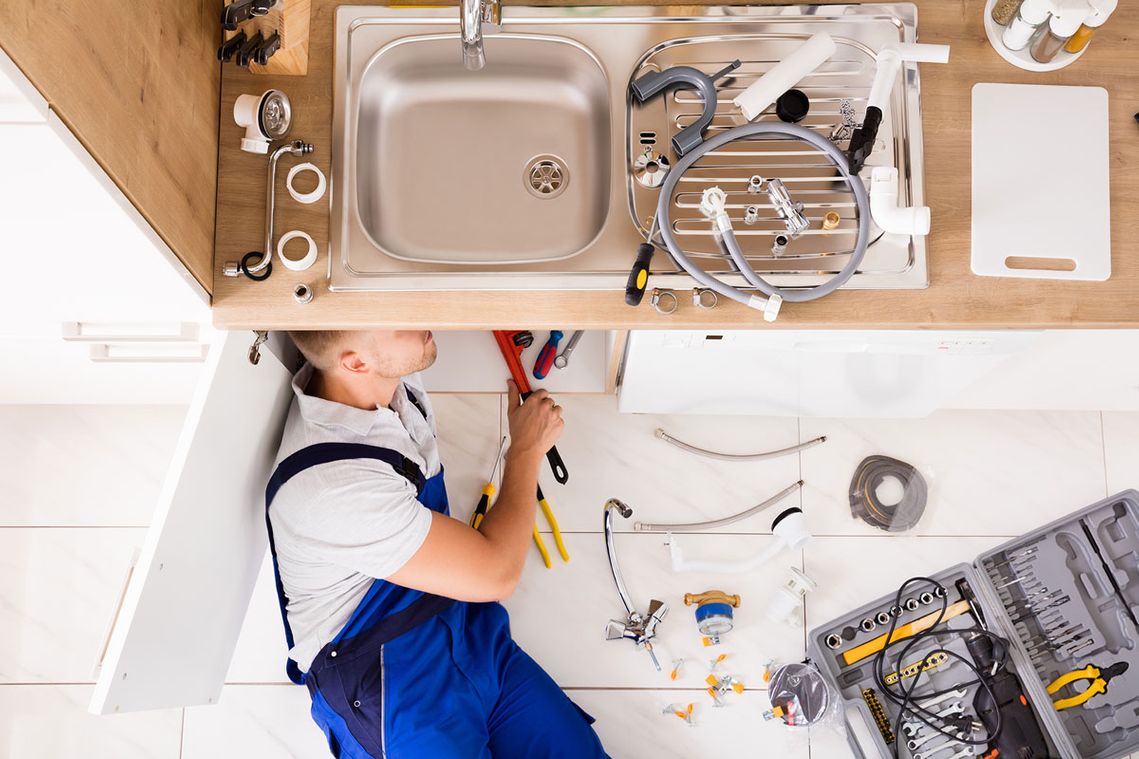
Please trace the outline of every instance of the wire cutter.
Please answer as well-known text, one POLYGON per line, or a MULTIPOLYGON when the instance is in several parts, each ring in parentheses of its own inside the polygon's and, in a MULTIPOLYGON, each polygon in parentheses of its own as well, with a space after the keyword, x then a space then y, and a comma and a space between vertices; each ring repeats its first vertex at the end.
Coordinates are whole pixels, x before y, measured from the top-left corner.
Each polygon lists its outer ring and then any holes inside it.
POLYGON ((1086 689, 1074 696, 1054 701, 1054 708, 1059 711, 1084 704, 1098 694, 1106 693, 1110 681, 1128 670, 1129 666, 1126 661, 1113 664, 1103 670, 1092 664, 1080 670, 1076 670, 1062 675, 1054 680, 1047 688, 1047 694, 1054 695, 1065 686, 1078 681, 1087 680, 1089 684, 1086 689))
MULTIPOLYGON (((556 547, 563 561, 568 562, 570 558, 562 537, 557 521, 549 504, 544 495, 540 485, 538 485, 537 492, 538 504, 551 528, 556 547)), ((538 549, 546 568, 552 568, 552 561, 549 553, 541 537, 537 524, 534 525, 533 532, 533 539, 538 549)))

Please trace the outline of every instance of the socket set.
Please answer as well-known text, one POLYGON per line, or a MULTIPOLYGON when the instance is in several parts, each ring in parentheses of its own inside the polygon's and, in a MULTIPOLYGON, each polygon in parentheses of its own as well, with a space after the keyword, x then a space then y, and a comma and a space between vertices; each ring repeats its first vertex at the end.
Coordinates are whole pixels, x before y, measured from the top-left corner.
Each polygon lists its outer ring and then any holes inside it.
POLYGON ((998 650, 1004 667, 1023 696, 1021 710, 1004 721, 1023 720, 1029 736, 1023 745, 1008 743, 1021 733, 1001 729, 1002 756, 1061 757, 1075 759, 1123 759, 1139 748, 1139 590, 1139 491, 1125 491, 981 554, 974 563, 955 566, 930 576, 940 587, 914 580, 897 595, 884 596, 809 632, 807 654, 841 696, 849 744, 857 757, 947 759, 993 755, 993 711, 995 688, 982 686, 967 661, 979 664, 978 651, 986 640, 1008 641, 998 650), (895 694, 912 686, 913 678, 920 678, 904 718, 899 721, 900 701, 895 694), (913 646, 884 640, 894 625, 894 641, 917 638, 913 646))

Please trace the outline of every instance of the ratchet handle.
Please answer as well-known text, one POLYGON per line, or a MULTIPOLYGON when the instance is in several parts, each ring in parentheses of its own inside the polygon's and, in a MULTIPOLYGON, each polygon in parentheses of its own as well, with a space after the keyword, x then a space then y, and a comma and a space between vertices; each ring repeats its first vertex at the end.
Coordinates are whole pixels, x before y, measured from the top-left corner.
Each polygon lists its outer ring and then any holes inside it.
POLYGON ((636 258, 629 275, 625 290, 625 301, 627 305, 636 306, 640 304, 644 296, 648 280, 650 265, 655 249, 651 243, 643 243, 639 246, 636 258))
MULTIPOLYGON (((560 484, 565 484, 568 480, 568 471, 555 445, 547 451, 546 456, 555 480, 560 484)), ((526 392, 521 394, 521 400, 524 402, 531 394, 531 392, 526 392)))

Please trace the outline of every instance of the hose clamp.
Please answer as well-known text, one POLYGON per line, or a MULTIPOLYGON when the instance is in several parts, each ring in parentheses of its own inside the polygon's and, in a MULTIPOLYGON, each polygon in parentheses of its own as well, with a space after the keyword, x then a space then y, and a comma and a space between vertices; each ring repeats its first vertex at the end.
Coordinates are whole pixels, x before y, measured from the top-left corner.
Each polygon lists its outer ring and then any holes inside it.
POLYGON ((670 289, 666 289, 654 288, 651 295, 650 303, 657 312, 663 315, 669 315, 673 313, 678 309, 679 301, 674 291, 670 289))

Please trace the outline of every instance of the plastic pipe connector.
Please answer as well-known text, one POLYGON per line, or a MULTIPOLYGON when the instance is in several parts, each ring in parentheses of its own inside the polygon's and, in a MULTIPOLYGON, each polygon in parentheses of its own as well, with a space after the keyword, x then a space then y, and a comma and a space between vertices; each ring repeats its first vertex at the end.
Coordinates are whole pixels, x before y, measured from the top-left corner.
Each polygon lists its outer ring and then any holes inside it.
POLYGON ((946 45, 911 43, 898 43, 882 48, 877 55, 877 69, 868 99, 867 107, 875 107, 885 112, 900 69, 903 62, 934 63, 948 63, 951 49, 946 45))
POLYGON ((780 96, 793 87, 835 53, 837 47, 830 35, 823 31, 812 36, 806 42, 742 92, 733 101, 748 121, 752 121, 775 102, 780 96))
POLYGON ((874 221, 885 233, 894 234, 923 236, 929 234, 931 227, 931 213, 929 207, 898 207, 898 170, 891 166, 877 166, 871 171, 870 194, 870 209, 874 221))

